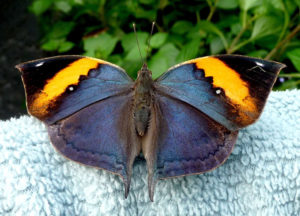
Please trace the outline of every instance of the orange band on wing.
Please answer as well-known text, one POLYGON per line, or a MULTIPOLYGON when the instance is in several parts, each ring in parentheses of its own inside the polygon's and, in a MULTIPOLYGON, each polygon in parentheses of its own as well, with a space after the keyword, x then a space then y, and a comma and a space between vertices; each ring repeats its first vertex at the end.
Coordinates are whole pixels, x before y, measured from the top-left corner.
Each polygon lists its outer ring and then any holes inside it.
POLYGON ((240 106, 246 111, 251 112, 256 112, 256 106, 254 98, 252 98, 249 92, 248 84, 240 77, 239 73, 234 70, 225 64, 220 60, 216 58, 212 57, 205 57, 188 61, 188 63, 195 63, 198 69, 203 69, 206 77, 213 77, 213 86, 221 88, 224 90, 225 94, 231 101, 240 106))
POLYGON ((49 106, 53 101, 57 97, 64 93, 67 87, 71 85, 78 85, 81 75, 87 76, 89 71, 98 67, 99 64, 104 63, 103 61, 90 58, 82 58, 78 60, 70 64, 70 65, 56 73, 55 76, 48 80, 42 91, 36 94, 33 102, 30 107, 30 111, 34 113, 35 115, 40 116, 44 116, 46 113, 49 106))

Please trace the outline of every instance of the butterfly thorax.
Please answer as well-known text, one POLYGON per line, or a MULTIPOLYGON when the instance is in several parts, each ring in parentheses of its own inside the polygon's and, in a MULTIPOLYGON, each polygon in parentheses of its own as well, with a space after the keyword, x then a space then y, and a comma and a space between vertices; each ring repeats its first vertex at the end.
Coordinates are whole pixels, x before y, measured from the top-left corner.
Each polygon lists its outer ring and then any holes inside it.
POLYGON ((151 71, 148 69, 147 64, 144 64, 142 68, 138 73, 138 75, 137 79, 135 83, 134 96, 134 107, 133 111, 135 128, 137 132, 140 136, 142 136, 146 133, 149 123, 151 112, 152 90, 153 82, 151 74, 151 71))

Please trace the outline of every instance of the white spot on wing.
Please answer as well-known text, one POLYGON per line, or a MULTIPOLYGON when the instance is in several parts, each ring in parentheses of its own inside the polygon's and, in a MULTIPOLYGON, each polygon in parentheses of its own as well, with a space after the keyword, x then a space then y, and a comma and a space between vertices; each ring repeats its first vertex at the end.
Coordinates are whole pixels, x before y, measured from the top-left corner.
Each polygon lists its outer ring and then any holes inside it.
POLYGON ((220 88, 219 90, 218 88, 216 91, 216 94, 220 94, 221 92, 220 88))
POLYGON ((39 67, 43 65, 44 63, 45 62, 40 62, 36 64, 35 67, 39 67))
POLYGON ((259 62, 258 62, 256 62, 257 65, 261 67, 265 66, 261 63, 259 62))
POLYGON ((69 89, 69 91, 73 91, 74 89, 74 87, 70 86, 69 89))

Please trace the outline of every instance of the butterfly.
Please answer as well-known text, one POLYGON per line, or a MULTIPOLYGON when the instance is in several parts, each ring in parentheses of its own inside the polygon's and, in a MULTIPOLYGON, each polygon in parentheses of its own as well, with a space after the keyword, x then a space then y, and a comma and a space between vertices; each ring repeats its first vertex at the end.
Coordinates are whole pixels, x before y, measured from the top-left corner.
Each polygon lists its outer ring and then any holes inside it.
POLYGON ((131 79, 123 69, 118 66, 100 59, 73 55, 67 55, 40 59, 20 64, 16 66, 21 72, 26 94, 27 109, 30 114, 46 124, 50 139, 55 149, 67 158, 82 164, 103 169, 118 175, 123 179, 125 187, 125 197, 128 196, 134 160, 142 152, 147 164, 149 198, 153 201, 155 183, 160 179, 203 173, 214 169, 224 163, 232 151, 238 135, 239 130, 255 122, 261 114, 267 99, 279 72, 286 65, 276 62, 238 55, 218 55, 193 59, 174 66, 154 81, 151 72, 145 62, 141 68, 135 81, 131 79))

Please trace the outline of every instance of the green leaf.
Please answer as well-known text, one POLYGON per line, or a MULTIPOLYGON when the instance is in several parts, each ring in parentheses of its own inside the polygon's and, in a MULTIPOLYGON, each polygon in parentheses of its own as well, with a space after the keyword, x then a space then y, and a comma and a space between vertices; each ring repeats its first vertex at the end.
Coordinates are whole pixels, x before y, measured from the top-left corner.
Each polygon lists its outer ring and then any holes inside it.
POLYGON ((263 16, 259 18, 255 22, 252 33, 251 38, 253 40, 274 34, 275 34, 279 33, 281 29, 282 23, 280 20, 273 16, 263 16))
POLYGON ((53 0, 37 0, 35 1, 34 1, 30 7, 31 11, 37 16, 39 16, 45 12, 45 11, 49 9, 53 2, 53 0))
POLYGON ((245 11, 247 11, 251 9, 252 8, 256 7, 260 5, 262 1, 260 0, 239 0, 240 8, 245 11))
POLYGON ((263 5, 262 3, 262 6, 265 6, 267 11, 272 13, 273 11, 274 13, 274 10, 284 11, 285 10, 285 6, 282 1, 282 0, 271 0, 266 1, 263 5))
POLYGON ((74 4, 82 5, 84 0, 73 0, 74 4))
POLYGON ((161 32, 154 34, 151 39, 150 44, 150 46, 154 48, 158 48, 164 44, 168 36, 168 34, 166 33, 159 33, 161 32))
POLYGON ((150 20, 155 20, 156 16, 156 11, 154 10, 144 10, 143 8, 139 7, 138 7, 133 11, 135 14, 136 18, 144 18, 150 20))
POLYGON ((107 60, 110 62, 111 62, 117 65, 121 65, 123 63, 123 59, 119 54, 117 55, 110 55, 107 60))
POLYGON ((51 39, 62 38, 66 37, 72 30, 75 25, 75 23, 73 22, 68 22, 60 21, 56 23, 52 27, 50 31, 47 35, 46 37, 51 39))
POLYGON ((66 52, 73 48, 75 45, 75 44, 69 41, 63 41, 63 42, 59 44, 58 52, 61 53, 66 52))
POLYGON ((268 52, 267 50, 257 50, 253 51, 247 54, 249 56, 255 57, 258 58, 263 58, 267 56, 268 52))
POLYGON ((150 5, 155 3, 155 0, 139 0, 140 3, 144 4, 148 5, 146 4, 150 5))
POLYGON ((238 5, 238 0, 219 0, 216 5, 218 8, 225 9, 233 9, 237 8, 239 4, 238 5))
POLYGON ((224 46, 220 38, 218 37, 214 37, 210 43, 209 46, 210 44, 210 52, 212 55, 220 53, 223 49, 224 51, 224 46))
POLYGON ((194 40, 185 45, 180 52, 176 60, 178 61, 176 62, 180 62, 192 59, 196 57, 197 56, 200 45, 200 39, 194 39, 194 40))
POLYGON ((157 78, 166 71, 169 67, 168 60, 167 56, 164 55, 160 52, 155 55, 154 55, 149 63, 150 70, 152 71, 152 75, 153 79, 155 79, 157 78))
POLYGON ((200 29, 208 33, 213 33, 219 36, 225 48, 227 49, 228 45, 227 41, 223 33, 218 28, 218 27, 211 22, 209 21, 200 21, 199 23, 200 29))
POLYGON ((286 5, 286 8, 290 16, 291 15, 292 15, 299 6, 300 8, 300 0, 298 0, 298 4, 297 6, 296 1, 292 0, 287 0, 285 1, 286 5))
POLYGON ((293 64, 294 66, 297 70, 298 71, 300 72, 300 48, 295 48, 297 49, 294 49, 290 51, 287 52, 287 55, 290 60, 293 64))
POLYGON ((270 51, 275 47, 278 40, 278 34, 274 34, 272 35, 266 36, 258 39, 256 40, 255 41, 255 45, 259 46, 260 48, 269 50, 270 51))
POLYGON ((237 35, 241 32, 242 28, 242 24, 239 22, 237 23, 233 23, 230 27, 230 32, 235 35, 237 35))
POLYGON ((149 67, 152 72, 152 76, 154 80, 155 79, 159 77, 162 73, 166 72, 169 67, 175 65, 176 63, 176 59, 179 53, 179 51, 172 43, 168 43, 164 45, 163 45, 155 55, 150 59, 149 63, 149 67))
POLYGON ((41 48, 46 51, 58 51, 60 53, 68 51, 73 48, 75 44, 69 41, 65 41, 65 39, 51 39, 42 44, 41 48))
MULTIPOLYGON (((134 48, 137 48, 137 44, 136 37, 134 33, 130 33, 128 34, 123 36, 121 40, 121 44, 125 52, 128 52, 134 48)), ((148 37, 148 33, 142 32, 137 32, 137 37, 140 44, 146 44, 146 41, 148 37)))
POLYGON ((172 26, 171 31, 178 34, 183 34, 189 31, 193 26, 194 25, 190 22, 186 21, 178 21, 172 26))
POLYGON ((99 58, 107 59, 114 49, 118 40, 117 38, 110 35, 106 33, 102 33, 94 37, 85 38, 83 42, 84 44, 85 55, 86 55, 99 58))
POLYGON ((169 0, 160 0, 158 8, 162 10, 163 9, 169 4, 168 1, 169 0))
MULTIPOLYGON (((139 50, 137 45, 129 51, 125 58, 125 61, 140 61, 141 57, 140 56, 139 50)), ((143 58, 144 59, 146 55, 146 52, 147 48, 146 44, 140 44, 141 54, 143 58)))
POLYGON ((56 8, 62 11, 63 12, 68 13, 72 8, 70 4, 66 1, 59 1, 55 2, 55 4, 56 8))
POLYGON ((50 40, 42 44, 41 48, 46 51, 54 51, 58 49, 60 42, 60 40, 54 39, 52 40, 50 40))
POLYGON ((179 47, 182 47, 183 43, 184 45, 185 39, 185 38, 180 35, 176 34, 174 34, 170 33, 168 37, 168 42, 169 42, 179 47))

